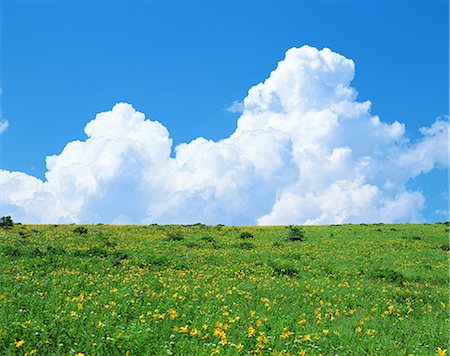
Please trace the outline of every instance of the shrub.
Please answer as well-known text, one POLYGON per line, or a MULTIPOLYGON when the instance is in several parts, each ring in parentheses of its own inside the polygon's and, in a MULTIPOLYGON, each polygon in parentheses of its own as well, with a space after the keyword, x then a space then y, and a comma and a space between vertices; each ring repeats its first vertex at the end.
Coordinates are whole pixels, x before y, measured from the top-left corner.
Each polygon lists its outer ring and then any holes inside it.
POLYGON ((242 239, 252 239, 255 237, 250 233, 245 231, 241 233, 239 237, 242 239))
POLYGON ((211 243, 215 242, 214 238, 210 235, 205 235, 201 237, 201 240, 207 243, 211 243))
POLYGON ((191 241, 187 242, 186 242, 185 246, 189 248, 193 248, 195 249, 200 247, 200 245, 198 243, 191 241))
POLYGON ((73 231, 73 233, 81 235, 87 234, 88 230, 84 227, 76 227, 73 231))
POLYGON ((117 246, 117 243, 116 242, 107 240, 105 243, 105 247, 108 248, 113 248, 117 246))
POLYGON ((284 243, 279 241, 276 241, 272 243, 273 247, 277 248, 284 247, 285 245, 284 243))
POLYGON ((296 226, 290 226, 288 227, 289 231, 288 236, 287 235, 286 240, 291 241, 304 241, 305 237, 303 230, 300 227, 296 226))
POLYGON ((256 245, 250 242, 241 242, 238 246, 238 248, 245 250, 250 250, 256 248, 256 245))
POLYGON ((4 216, 0 218, 0 227, 10 227, 14 225, 14 223, 11 217, 12 216, 4 216))
POLYGON ((169 241, 180 241, 184 240, 184 238, 180 232, 172 232, 168 234, 166 239, 169 241))
POLYGON ((23 255, 24 255, 23 250, 19 248, 15 247, 8 246, 4 246, 2 249, 2 253, 6 256, 13 257, 19 257, 23 255))
POLYGON ((374 279, 378 279, 387 281, 392 282, 398 282, 400 283, 406 280, 402 273, 397 271, 390 268, 377 268, 375 269, 374 269, 369 272, 369 276, 374 279))
POLYGON ((281 275, 285 275, 291 277, 297 277, 300 273, 298 269, 293 265, 284 261, 270 261, 269 264, 273 269, 276 274, 281 275))

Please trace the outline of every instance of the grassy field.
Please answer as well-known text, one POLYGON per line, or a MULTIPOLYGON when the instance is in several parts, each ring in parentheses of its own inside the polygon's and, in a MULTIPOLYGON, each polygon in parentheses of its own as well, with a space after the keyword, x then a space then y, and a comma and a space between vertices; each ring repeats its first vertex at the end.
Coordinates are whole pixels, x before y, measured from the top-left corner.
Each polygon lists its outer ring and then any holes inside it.
POLYGON ((232 227, 195 225, 190 226, 22 225, 0 229, 0 354, 81 355, 224 355, 247 354, 282 355, 434 355, 448 348, 449 308, 448 224, 412 225, 355 225, 303 227, 305 241, 288 241, 284 238, 291 233, 287 227, 232 227))

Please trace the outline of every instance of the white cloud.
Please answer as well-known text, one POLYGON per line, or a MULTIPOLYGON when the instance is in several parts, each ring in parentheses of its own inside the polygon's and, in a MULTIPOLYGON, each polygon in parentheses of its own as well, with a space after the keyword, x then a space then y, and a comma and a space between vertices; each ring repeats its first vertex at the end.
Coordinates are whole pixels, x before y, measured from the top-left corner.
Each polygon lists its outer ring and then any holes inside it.
POLYGON ((1 120, 0 123, 0 134, 4 133, 9 126, 9 122, 6 120, 1 120))
POLYGON ((238 101, 234 100, 231 105, 227 108, 227 111, 233 113, 242 113, 244 109, 244 106, 243 102, 238 101))
POLYGON ((354 76, 354 62, 328 49, 319 50, 306 46, 288 50, 285 57, 265 81, 251 88, 242 103, 242 110, 235 133, 219 142, 200 138, 175 147, 175 157, 170 156, 172 141, 166 128, 156 121, 149 120, 127 103, 116 104, 111 111, 98 114, 85 128, 86 140, 70 142, 59 155, 47 157, 46 182, 22 173, 1 171, 2 211, 23 222, 191 223, 195 222, 237 224, 322 224, 326 223, 420 221, 425 198, 421 192, 407 190, 407 184, 410 179, 438 167, 448 167, 448 118, 439 119, 428 128, 421 129, 422 139, 411 143, 405 135, 405 125, 397 122, 387 123, 370 112, 371 102, 357 102, 357 91, 349 85, 354 76))

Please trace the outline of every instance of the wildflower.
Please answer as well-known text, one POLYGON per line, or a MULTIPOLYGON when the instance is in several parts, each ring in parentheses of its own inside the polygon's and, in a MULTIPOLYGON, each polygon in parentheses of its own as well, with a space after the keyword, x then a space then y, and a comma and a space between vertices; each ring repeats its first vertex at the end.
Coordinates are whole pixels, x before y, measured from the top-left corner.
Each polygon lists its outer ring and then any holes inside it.
POLYGON ((281 334, 281 338, 284 339, 288 338, 289 336, 293 334, 293 333, 294 332, 286 331, 281 334))
POLYGON ((241 351, 244 347, 241 343, 237 345, 236 344, 236 349, 239 351, 241 351))
POLYGON ((370 307, 370 312, 372 313, 376 312, 376 308, 372 307, 371 309, 370 307))
POLYGON ((268 338, 263 334, 265 333, 260 332, 260 334, 257 339, 258 342, 263 344, 267 344, 269 342, 268 338))
POLYGON ((85 356, 85 354, 83 353, 79 353, 75 354, 75 356, 85 356))
POLYGON ((360 332, 362 331, 362 328, 358 326, 359 327, 356 327, 355 331, 359 333, 360 332))
POLYGON ((310 334, 305 334, 307 335, 304 335, 302 340, 305 341, 312 341, 311 336, 310 334))
POLYGON ((248 329, 248 336, 250 337, 254 335, 255 334, 255 330, 251 325, 248 329))
POLYGON ((388 308, 389 313, 393 314, 392 313, 394 312, 395 308, 391 305, 389 305, 388 308))
POLYGON ((437 352, 439 356, 445 356, 445 355, 447 351, 447 349, 441 349, 440 347, 435 351, 437 352))
POLYGON ((329 331, 330 330, 325 329, 321 332, 325 335, 328 335, 329 331))
POLYGON ((212 355, 216 354, 220 354, 221 351, 219 346, 218 346, 214 349, 213 350, 211 354, 212 355))
POLYGON ((99 321, 97 325, 97 327, 104 327, 105 325, 103 322, 99 321))
POLYGON ((304 319, 300 321, 299 320, 298 324, 303 326, 304 325, 306 324, 306 320, 304 319))
POLYGON ((21 324, 20 323, 21 327, 26 328, 32 324, 32 322, 33 321, 29 320, 25 322, 21 324))
POLYGON ((15 347, 18 348, 22 347, 24 345, 25 341, 24 340, 20 340, 16 342, 15 343, 15 347))
POLYGON ((189 330, 188 326, 183 326, 185 327, 180 327, 179 330, 179 332, 184 333, 188 333, 189 331, 189 330))
POLYGON ((369 329, 368 331, 367 329, 367 334, 370 335, 374 335, 378 332, 377 331, 373 329, 369 329))
POLYGON ((177 312, 173 309, 169 309, 168 313, 169 313, 170 318, 173 320, 178 316, 177 312))

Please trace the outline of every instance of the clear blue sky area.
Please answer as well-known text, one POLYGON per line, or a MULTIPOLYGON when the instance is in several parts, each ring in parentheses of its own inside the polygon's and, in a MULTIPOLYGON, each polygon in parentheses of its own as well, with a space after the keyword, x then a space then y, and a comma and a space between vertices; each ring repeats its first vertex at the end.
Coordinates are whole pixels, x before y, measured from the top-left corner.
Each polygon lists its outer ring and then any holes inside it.
MULTIPOLYGON (((199 136, 214 139, 224 138, 234 131, 238 115, 226 111, 233 101, 244 99, 249 88, 265 79, 290 47, 307 44, 319 48, 327 47, 356 61, 356 75, 353 85, 359 92, 359 101, 372 100, 372 112, 387 122, 399 121, 406 124, 408 137, 416 138, 420 127, 430 125, 440 115, 448 114, 449 83, 448 2, 443 0, 399 1, 127 1, 26 1, 3 0, 2 12, 2 111, 10 126, 1 138, 2 156, 1 168, 44 177, 46 156, 59 153, 69 141, 85 138, 83 128, 98 112, 110 110, 116 102, 125 101, 167 127, 175 143, 187 142, 199 136)), ((439 220, 434 210, 447 208, 447 170, 441 170, 411 182, 413 188, 419 188, 427 197, 426 216, 431 220, 439 220)))

